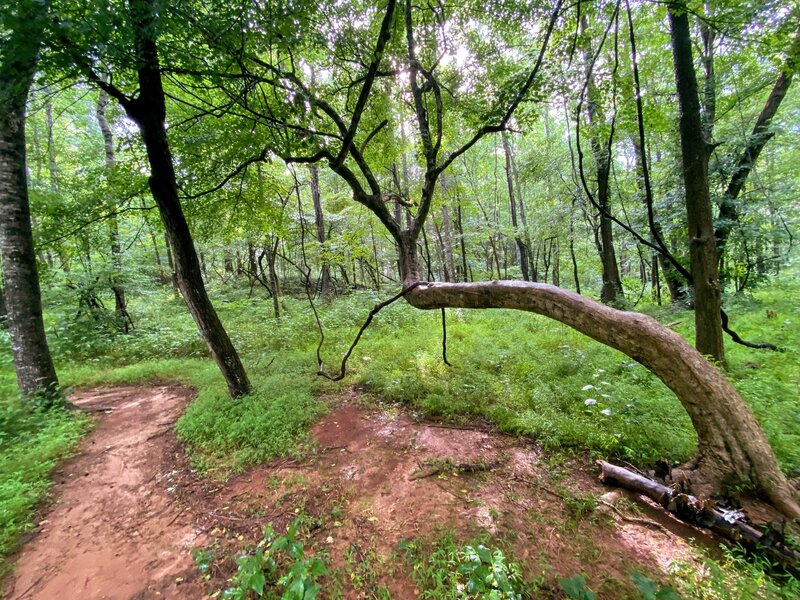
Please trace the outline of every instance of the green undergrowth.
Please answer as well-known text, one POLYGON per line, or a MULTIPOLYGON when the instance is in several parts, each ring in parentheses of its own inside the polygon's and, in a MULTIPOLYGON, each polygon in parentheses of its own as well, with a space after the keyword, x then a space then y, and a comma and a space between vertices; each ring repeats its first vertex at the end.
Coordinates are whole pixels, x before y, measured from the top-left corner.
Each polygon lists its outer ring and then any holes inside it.
POLYGON ((30 408, 12 396, 0 397, 0 576, 4 575, 6 570, 3 559, 18 547, 20 536, 32 526, 36 509, 47 496, 50 488, 50 475, 60 460, 69 455, 89 425, 89 420, 82 415, 61 409, 45 411, 30 408))
MULTIPOLYGON (((194 465, 220 476, 272 458, 300 453, 308 446, 307 429, 326 409, 319 395, 335 395, 350 385, 361 384, 374 396, 406 405, 413 412, 456 420, 484 417, 504 431, 530 437, 553 451, 575 448, 603 457, 621 457, 643 466, 659 459, 679 462, 693 455, 696 439, 689 419, 673 394, 644 368, 627 357, 549 319, 531 314, 499 310, 447 310, 449 367, 442 360, 440 312, 416 310, 401 301, 380 312, 351 357, 345 381, 335 385, 317 376, 316 347, 319 334, 307 301, 283 298, 283 319, 275 321, 270 300, 231 286, 211 292, 221 317, 242 356, 255 389, 250 396, 232 401, 182 302, 166 290, 130 294, 130 306, 137 328, 127 336, 107 327, 104 321, 75 321, 74 310, 48 299, 46 322, 61 382, 66 387, 176 380, 195 389, 198 394, 176 426, 179 439, 185 443, 194 465)), ((727 342, 730 377, 760 420, 785 471, 800 469, 800 411, 796 408, 800 381, 800 342, 794 334, 800 321, 800 283, 788 276, 753 294, 725 298, 732 325, 746 339, 776 343, 784 352, 752 350, 727 342)), ((0 331, 0 392, 3 452, 0 462, 0 518, 3 524, 0 552, 7 552, 31 521, 38 501, 45 495, 54 461, 67 454, 86 428, 86 421, 73 414, 31 412, 18 402, 6 331, 0 331)), ((325 335, 322 356, 325 368, 332 375, 370 308, 396 290, 355 293, 318 307, 325 335)), ((690 339, 694 321, 690 311, 652 306, 638 306, 665 323, 676 323, 675 329, 690 339)))

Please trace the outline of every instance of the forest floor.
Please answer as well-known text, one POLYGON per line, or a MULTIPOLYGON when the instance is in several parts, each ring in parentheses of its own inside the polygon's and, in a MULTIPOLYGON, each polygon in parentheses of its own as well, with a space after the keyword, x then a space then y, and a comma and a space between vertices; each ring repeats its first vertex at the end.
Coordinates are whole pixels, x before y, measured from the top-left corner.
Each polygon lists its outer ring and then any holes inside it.
POLYGON ((20 552, 6 590, 8 600, 66 598, 99 599, 202 598, 224 589, 236 570, 236 556, 255 547, 269 522, 279 534, 300 514, 311 524, 304 532, 305 553, 324 557, 329 573, 322 582, 323 597, 366 598, 418 598, 424 592, 425 562, 447 536, 458 544, 477 539, 502 548, 519 564, 526 581, 538 580, 536 597, 561 598, 558 580, 582 572, 601 598, 637 597, 628 575, 635 570, 656 581, 669 581, 668 569, 672 563, 696 564, 695 545, 717 546, 707 535, 622 492, 613 509, 605 504, 609 490, 597 481, 593 466, 584 459, 547 456, 535 444, 494 432, 485 421, 462 427, 418 419, 403 409, 366 400, 357 389, 326 399, 330 411, 311 430, 317 446, 301 457, 280 459, 219 480, 196 473, 174 436, 173 425, 193 395, 190 390, 177 385, 108 387, 76 393, 72 402, 95 411, 96 425, 76 454, 56 471, 54 501, 40 516, 38 526, 20 552), (191 549, 209 549, 213 559, 204 577, 193 563, 191 549))

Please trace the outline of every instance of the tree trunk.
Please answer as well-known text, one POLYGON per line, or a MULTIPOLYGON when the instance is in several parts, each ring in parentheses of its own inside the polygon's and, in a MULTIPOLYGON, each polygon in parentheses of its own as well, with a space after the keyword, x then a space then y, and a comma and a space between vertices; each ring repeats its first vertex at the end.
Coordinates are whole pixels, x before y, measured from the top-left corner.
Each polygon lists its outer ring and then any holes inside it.
POLYGON ((461 280, 467 282, 473 280, 469 272, 469 268, 465 242, 465 238, 463 228, 462 210, 460 198, 456 197, 456 222, 460 245, 462 268, 463 275, 461 280))
POLYGON ((189 228, 180 204, 171 152, 165 129, 166 109, 155 36, 156 11, 152 0, 130 0, 130 12, 134 33, 138 66, 139 94, 136 100, 127 102, 123 105, 127 113, 138 125, 143 138, 151 171, 149 182, 151 191, 163 221, 167 238, 172 251, 179 288, 207 346, 226 381, 230 395, 235 398, 248 394, 251 388, 241 361, 206 292, 197 255, 189 228))
POLYGON ((280 299, 281 293, 280 284, 276 268, 276 258, 277 250, 280 240, 276 237, 274 242, 270 241, 271 246, 268 247, 267 254, 270 281, 273 294, 273 307, 276 320, 280 319, 280 299))
POLYGON ((526 281, 530 281, 528 248, 526 247, 520 234, 517 219, 517 206, 514 192, 511 150, 506 131, 502 132, 502 143, 504 152, 506 177, 511 211, 512 226, 523 278, 526 281))
MULTIPOLYGON (((687 305, 686 288, 680 274, 676 270, 673 264, 666 260, 662 253, 653 251, 651 255, 652 265, 652 285, 658 299, 658 303, 661 304, 659 271, 663 271, 670 293, 670 298, 672 303, 680 302, 687 305)), ((644 181, 644 151, 637 136, 633 136, 631 140, 634 149, 635 167, 637 175, 637 186, 641 194, 646 208, 648 208, 648 197, 644 181)), ((663 229, 653 214, 650 235, 650 240, 663 239, 663 229)))
POLYGON ((321 277, 320 290, 323 300, 327 301, 331 299, 330 280, 330 268, 324 250, 324 246, 326 239, 325 233, 324 216, 321 204, 321 199, 319 181, 319 171, 317 166, 312 165, 309 168, 311 179, 311 187, 315 218, 316 232, 316 237, 323 255, 321 261, 321 277))
POLYGON ((553 285, 560 287, 560 249, 558 239, 554 238, 551 243, 552 253, 553 258, 552 259, 552 281, 553 285))
POLYGON ((39 50, 48 8, 42 3, 24 0, 15 15, 9 19, 11 26, 10 34, 4 42, 6 46, 4 59, 0 68, 0 244, 5 292, 5 301, 11 340, 11 346, 19 389, 25 398, 41 393, 51 400, 59 397, 58 381, 48 346, 44 329, 38 272, 32 232, 27 183, 25 129, 25 105, 36 68, 39 50))
POLYGON ((453 281, 458 281, 454 260, 453 251, 452 229, 448 205, 446 197, 447 189, 445 174, 440 175, 443 201, 441 209, 442 223, 442 242, 444 253, 444 258, 446 267, 453 281))
POLYGON ((709 147, 704 138, 692 52, 689 24, 685 4, 682 0, 672 3, 669 11, 673 58, 677 92, 680 110, 680 131, 688 231, 692 274, 694 281, 696 347, 702 354, 710 356, 722 364, 725 360, 720 311, 721 307, 721 293, 707 170, 708 166, 709 147))
POLYGON ((755 417, 733 387, 721 373, 679 335, 650 317, 639 313, 620 311, 569 291, 546 284, 515 281, 503 281, 472 283, 420 283, 413 241, 405 231, 401 254, 405 274, 404 287, 416 285, 405 297, 412 306, 422 309, 461 308, 494 308, 513 309, 536 313, 557 320, 598 341, 624 353, 650 370, 675 393, 690 417, 698 436, 698 453, 684 472, 697 496, 706 496, 729 485, 752 481, 786 516, 799 517, 800 511, 793 489, 781 471, 769 444, 755 417))
MULTIPOLYGON (((180 293, 178 281, 177 271, 168 235, 165 231, 164 236, 168 266, 170 271, 170 278, 174 291, 176 295, 180 293)), ((203 274, 205 269, 200 269, 203 274)))
MULTIPOLYGON (((107 202, 108 208, 112 210, 112 215, 109 220, 110 246, 112 266, 111 288, 115 297, 115 314, 122 330, 127 334, 133 326, 133 321, 127 309, 125 290, 122 281, 122 258, 118 220, 113 211, 116 207, 116 203, 113 199, 107 202)), ((113 173, 115 158, 112 133, 106 118, 106 107, 108 103, 108 97, 105 91, 100 90, 96 110, 96 115, 104 140, 106 169, 109 176, 113 173)))
MULTIPOLYGON (((599 210, 599 246, 602 274, 601 301, 606 304, 614 302, 623 290, 613 242, 613 222, 610 217, 609 181, 610 177, 611 159, 609 150, 599 138, 597 132, 592 132, 591 141, 591 147, 596 169, 597 189, 597 202, 599 210)), ((587 64, 588 90, 587 115, 591 126, 595 126, 603 119, 598 117, 597 92, 593 73, 589 72, 589 58, 592 54, 591 42, 585 50, 585 60, 587 64)), ((581 31, 585 34, 588 27, 588 21, 584 13, 581 23, 581 31)))
POLYGON ((4 288, 0 285, 0 329, 6 329, 7 313, 7 309, 5 299, 5 295, 4 288))

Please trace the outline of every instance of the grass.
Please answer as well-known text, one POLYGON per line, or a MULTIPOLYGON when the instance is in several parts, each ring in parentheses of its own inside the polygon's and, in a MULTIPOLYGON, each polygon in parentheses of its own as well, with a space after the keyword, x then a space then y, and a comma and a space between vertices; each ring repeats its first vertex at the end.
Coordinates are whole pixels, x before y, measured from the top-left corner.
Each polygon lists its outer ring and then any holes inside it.
MULTIPOLYGON (((59 461, 68 456, 90 424, 89 420, 82 415, 59 409, 44 411, 32 410, 13 397, 0 400, 0 560, 18 548, 20 535, 32 527, 36 509, 47 496, 50 486, 50 475, 59 461)), ((5 569, 0 561, 0 576, 4 575, 5 569)))

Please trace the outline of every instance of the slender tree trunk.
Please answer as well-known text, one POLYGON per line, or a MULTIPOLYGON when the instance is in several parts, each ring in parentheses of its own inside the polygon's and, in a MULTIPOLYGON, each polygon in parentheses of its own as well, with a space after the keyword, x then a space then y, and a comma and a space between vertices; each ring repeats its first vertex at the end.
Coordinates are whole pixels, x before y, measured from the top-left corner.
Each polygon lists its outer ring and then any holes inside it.
MULTIPOLYGON (((653 265, 652 269, 653 289, 657 291, 658 301, 660 305, 660 296, 659 263, 667 281, 670 294, 671 302, 687 304, 688 300, 684 283, 681 276, 670 262, 666 260, 662 254, 654 251, 651 255, 653 265)), ((646 191, 644 187, 643 150, 638 139, 635 135, 631 139, 634 150, 635 166, 637 177, 637 185, 641 194, 646 207, 648 202, 646 191)), ((661 225, 654 217, 650 237, 651 241, 657 237, 663 240, 663 231, 661 225)))
MULTIPOLYGON (((124 332, 128 333, 133 326, 133 321, 127 309, 127 302, 124 287, 122 283, 122 258, 118 220, 116 215, 112 215, 109 220, 110 246, 113 272, 111 279, 111 288, 115 297, 115 313, 118 321, 124 332)), ((109 176, 113 173, 115 162, 115 156, 112 133, 106 118, 106 107, 108 103, 108 97, 105 91, 100 90, 96 110, 96 115, 104 140, 106 169, 109 176)), ((112 199, 107 202, 108 208, 116 209, 116 202, 112 199)))
MULTIPOLYGON (((610 152, 599 138, 597 132, 592 132, 591 141, 591 147, 596 169, 597 189, 597 202, 600 210, 599 219, 599 245, 602 273, 601 301, 608 304, 614 302, 623 291, 613 240, 613 222, 610 217, 611 209, 610 204, 609 185, 611 162, 610 152)), ((588 90, 587 114, 590 125, 595 126, 603 120, 598 116, 597 91, 593 73, 588 72, 589 58, 592 54, 591 42, 585 50, 585 58, 587 65, 588 90)), ((585 14, 582 16, 581 29, 584 34, 588 28, 588 21, 585 14)))
POLYGON ((574 215, 575 201, 573 198, 572 205, 572 210, 570 211, 569 226, 569 249, 572 266, 573 276, 576 289, 576 293, 581 294, 578 267, 574 245, 575 236, 574 225, 574 215))
POLYGON ((60 396, 57 377, 48 346, 44 329, 37 263, 32 234, 27 182, 25 130, 25 105, 36 68, 39 49, 47 16, 48 4, 27 0, 21 0, 15 15, 9 17, 5 25, 11 30, 4 42, 6 46, 4 58, 0 68, 0 249, 2 256, 5 301, 11 340, 11 346, 19 389, 25 397, 42 394, 52 400, 60 396))
POLYGON ((7 309, 5 299, 5 295, 4 288, 0 285, 0 329, 6 330, 7 313, 7 309))
MULTIPOLYGON (((323 249, 326 240, 325 235, 324 214, 322 208, 319 181, 319 172, 317 166, 313 165, 309 167, 311 182, 312 197, 314 208, 316 232, 316 237, 321 249, 323 249)), ((325 301, 329 301, 331 297, 330 284, 330 268, 327 259, 324 254, 321 261, 321 295, 325 301)))
POLYGON ((159 273, 159 280, 161 284, 165 284, 169 281, 165 272, 164 273, 163 265, 158 245, 157 239, 154 232, 150 226, 148 225, 149 232, 153 248, 156 265, 159 273))
POLYGON ((277 250, 281 240, 276 236, 274 240, 269 240, 266 248, 270 282, 272 290, 273 307, 276 320, 280 320, 281 315, 280 308, 280 298, 281 294, 280 283, 276 268, 276 262, 277 250))
POLYGON ((551 243, 552 253, 553 258, 552 261, 553 268, 552 269, 552 282, 556 287, 560 286, 560 249, 558 239, 554 238, 551 243))
POLYGON ((443 173, 440 177, 443 201, 441 209, 443 245, 445 265, 453 281, 458 281, 454 260, 453 251, 452 228, 446 195, 448 190, 447 185, 447 181, 443 173))
POLYGON ((528 248, 526 247, 519 230, 519 225, 517 221, 517 206, 514 191, 513 173, 511 151, 510 145, 505 131, 501 133, 505 162, 506 178, 509 196, 509 200, 511 212, 512 226, 523 278, 526 281, 530 281, 528 248))
POLYGON ((580 288, 580 283, 577 263, 576 256, 574 249, 574 242, 571 238, 569 242, 570 255, 572 263, 573 272, 573 276, 576 288, 576 293, 579 294, 581 293, 580 288))
POLYGON ((190 231, 180 204, 171 152, 165 129, 166 108, 155 36, 156 8, 152 0, 130 0, 130 13, 134 34, 138 66, 139 94, 135 101, 129 100, 123 105, 127 113, 138 125, 143 138, 151 171, 149 184, 163 221, 167 238, 173 254, 179 288, 207 346, 227 384, 230 395, 235 398, 248 394, 251 387, 240 359, 207 294, 190 231))
POLYGON ((452 275, 452 271, 448 268, 448 264, 446 258, 446 253, 444 239, 441 228, 438 225, 435 220, 433 221, 434 230, 436 234, 437 248, 439 255, 440 264, 442 265, 442 276, 441 280, 448 282, 454 281, 452 275))
POLYGON ((461 252, 462 272, 462 281, 468 282, 472 280, 469 270, 463 226, 462 211, 461 202, 459 196, 456 199, 456 217, 457 230, 459 238, 461 252))
POLYGON ((680 113, 680 131, 688 231, 692 273, 694 285, 696 347, 703 355, 708 355, 724 365, 725 360, 720 311, 721 307, 721 292, 718 271, 718 263, 708 180, 708 167, 709 147, 704 138, 692 52, 689 24, 685 2, 678 0, 671 4, 669 11, 673 58, 680 113))

